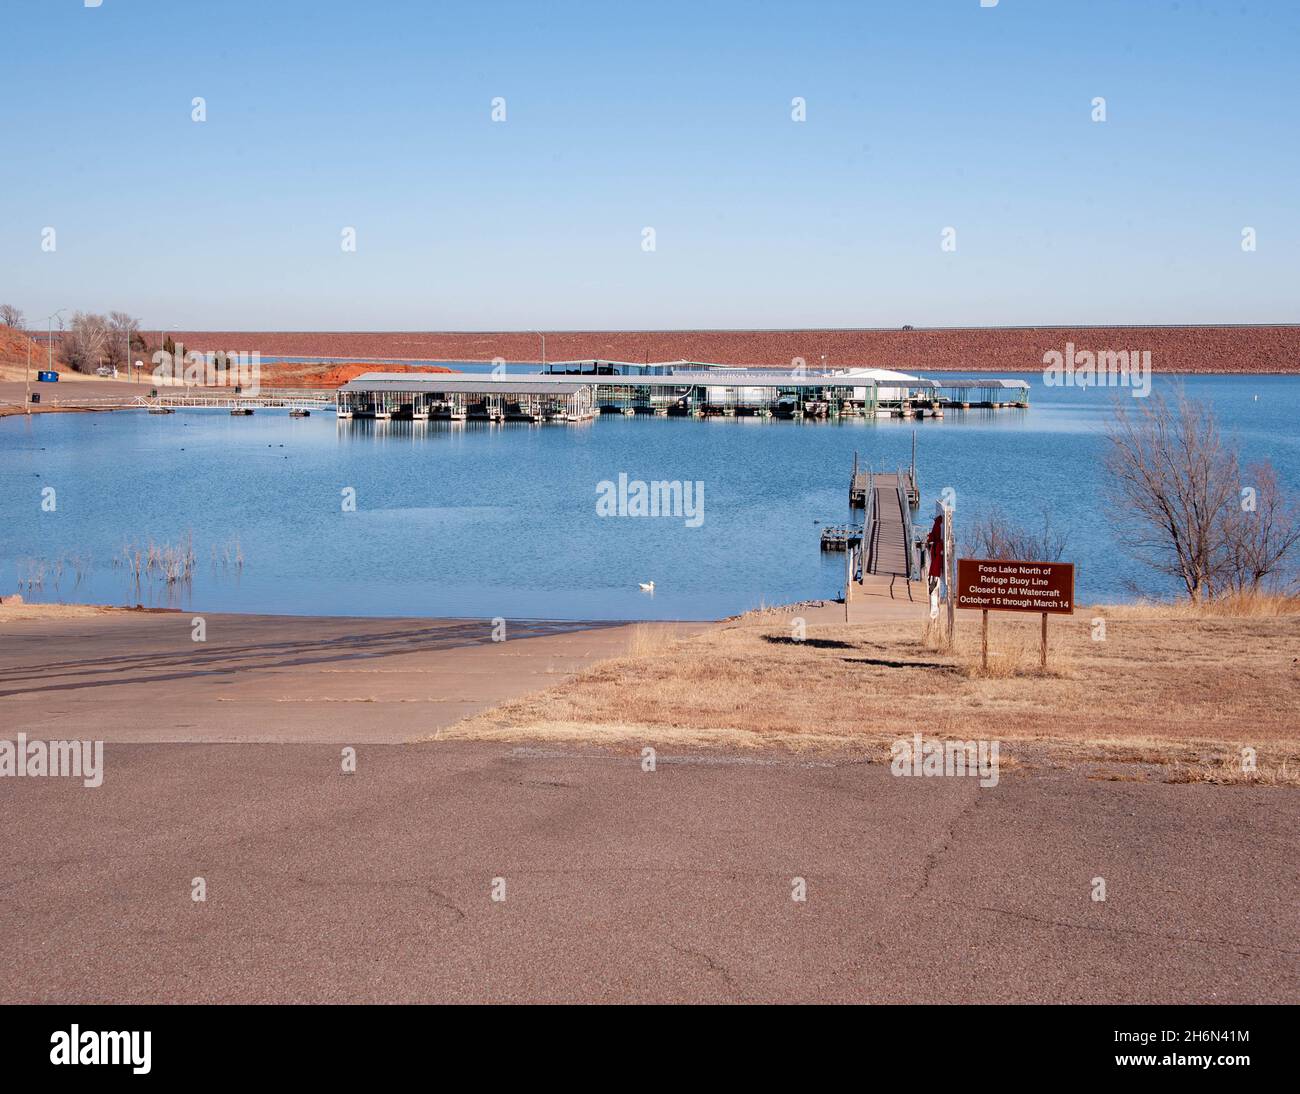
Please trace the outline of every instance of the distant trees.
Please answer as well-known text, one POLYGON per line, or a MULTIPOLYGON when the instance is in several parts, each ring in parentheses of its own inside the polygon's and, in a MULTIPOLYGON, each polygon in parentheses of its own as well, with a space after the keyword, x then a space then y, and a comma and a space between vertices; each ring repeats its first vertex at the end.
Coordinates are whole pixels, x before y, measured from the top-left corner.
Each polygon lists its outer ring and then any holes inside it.
POLYGON ((110 334, 108 322, 105 316, 77 311, 73 316, 68 331, 64 334, 59 346, 60 356, 75 371, 86 373, 94 372, 99 365, 105 362, 110 334))
POLYGON ((127 363, 132 349, 144 350, 145 344, 139 332, 139 321, 125 312, 113 311, 107 316, 79 311, 73 315, 69 328, 62 338, 59 351, 63 360, 76 371, 87 373, 93 372, 100 366, 123 367, 127 363))
POLYGON ((25 317, 22 310, 12 305, 6 304, 0 306, 0 325, 16 329, 22 329, 25 324, 25 317))
POLYGON ((1109 433, 1105 462, 1111 518, 1120 541, 1141 562, 1180 581, 1193 603, 1228 594, 1247 595, 1283 589, 1289 581, 1286 571, 1300 544, 1300 511, 1284 496, 1271 463, 1252 463, 1243 475, 1236 446, 1222 439, 1211 407, 1191 401, 1180 388, 1171 401, 1155 395, 1135 412, 1119 404, 1109 433))
POLYGON ((109 312, 106 323, 108 338, 106 349, 107 364, 114 367, 124 367, 128 364, 132 346, 138 342, 142 343, 139 333, 139 320, 121 311, 109 312))
POLYGON ((1068 541, 1066 535, 1053 529, 1048 511, 1043 510, 1041 530, 1036 531, 1016 523, 1003 509, 995 507, 974 521, 964 536, 964 554, 977 558, 1001 560, 1058 561, 1062 559, 1068 541))

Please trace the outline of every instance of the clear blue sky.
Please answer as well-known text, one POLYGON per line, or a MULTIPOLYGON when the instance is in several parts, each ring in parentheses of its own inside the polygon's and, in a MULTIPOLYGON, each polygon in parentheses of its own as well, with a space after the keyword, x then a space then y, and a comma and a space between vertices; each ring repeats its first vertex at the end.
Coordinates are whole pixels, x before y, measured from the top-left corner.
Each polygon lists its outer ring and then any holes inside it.
POLYGON ((36 319, 57 307, 130 310, 149 326, 242 329, 455 329, 965 325, 1040 323, 1300 321, 1300 5, 1293 0, 1149 3, 1136 0, 905 0, 839 3, 686 2, 596 3, 101 0, 5 0, 0 88, 0 297, 36 319), (343 227, 357 228, 357 253, 340 250, 343 227), (1108 121, 1091 121, 1092 97, 1105 96, 1108 121), (507 122, 490 121, 493 97, 506 98, 507 122), (206 97, 207 122, 191 121, 193 97, 206 97), (957 228, 957 252, 941 251, 940 232, 957 228), (57 251, 41 252, 43 227, 57 229, 57 251), (1257 229, 1258 251, 1240 249, 1244 226, 1257 229), (807 121, 791 121, 793 97, 807 100, 807 121), (656 251, 641 248, 645 226, 656 229, 656 251))

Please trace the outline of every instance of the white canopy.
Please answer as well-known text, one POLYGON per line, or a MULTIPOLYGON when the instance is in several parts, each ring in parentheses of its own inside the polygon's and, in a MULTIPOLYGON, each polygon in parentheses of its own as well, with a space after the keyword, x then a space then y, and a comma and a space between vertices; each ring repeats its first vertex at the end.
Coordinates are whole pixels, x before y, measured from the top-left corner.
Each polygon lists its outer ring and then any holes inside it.
POLYGON ((855 378, 861 378, 879 382, 884 382, 896 384, 919 383, 925 383, 920 377, 892 370, 879 368, 853 368, 840 370, 837 374, 855 378))

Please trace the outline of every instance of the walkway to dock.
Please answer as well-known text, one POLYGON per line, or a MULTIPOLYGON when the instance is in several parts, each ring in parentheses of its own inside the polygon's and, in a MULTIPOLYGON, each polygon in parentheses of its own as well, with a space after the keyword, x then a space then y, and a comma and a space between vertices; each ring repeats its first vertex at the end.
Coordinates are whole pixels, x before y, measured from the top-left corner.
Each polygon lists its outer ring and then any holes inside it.
POLYGON ((847 598, 846 616, 852 623, 886 616, 912 615, 925 606, 927 599, 915 548, 911 509, 920 500, 914 472, 910 470, 877 473, 858 469, 856 459, 850 482, 850 506, 864 509, 864 534, 861 546, 850 550, 846 570, 847 598))
POLYGON ((896 576, 911 577, 910 553, 907 539, 910 523, 907 505, 896 475, 887 473, 875 476, 873 484, 874 496, 869 512, 872 516, 871 524, 866 530, 866 553, 862 567, 864 575, 896 576))

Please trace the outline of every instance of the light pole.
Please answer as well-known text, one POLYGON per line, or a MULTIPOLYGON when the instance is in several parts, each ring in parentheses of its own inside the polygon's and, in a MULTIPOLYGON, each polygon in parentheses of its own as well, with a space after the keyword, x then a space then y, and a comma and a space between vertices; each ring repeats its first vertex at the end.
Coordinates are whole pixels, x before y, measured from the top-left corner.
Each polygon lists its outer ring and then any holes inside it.
MULTIPOLYGON (((47 334, 48 368, 53 372, 52 355, 52 324, 55 317, 60 315, 64 309, 59 309, 47 316, 47 334)), ((31 339, 28 337, 27 364, 27 370, 25 376, 25 402, 26 414, 31 415, 30 405, 31 339)), ((62 323, 60 319, 60 325, 62 330, 62 323)))
MULTIPOLYGON (((62 311, 66 309, 60 308, 47 317, 47 340, 48 360, 47 367, 49 371, 53 371, 52 354, 52 324, 54 319, 61 316, 62 311)), ((60 326, 62 331, 62 322, 60 318, 60 326)))
POLYGON ((542 372, 545 372, 546 364, 545 333, 538 331, 533 331, 532 333, 538 334, 541 340, 541 360, 542 372))

